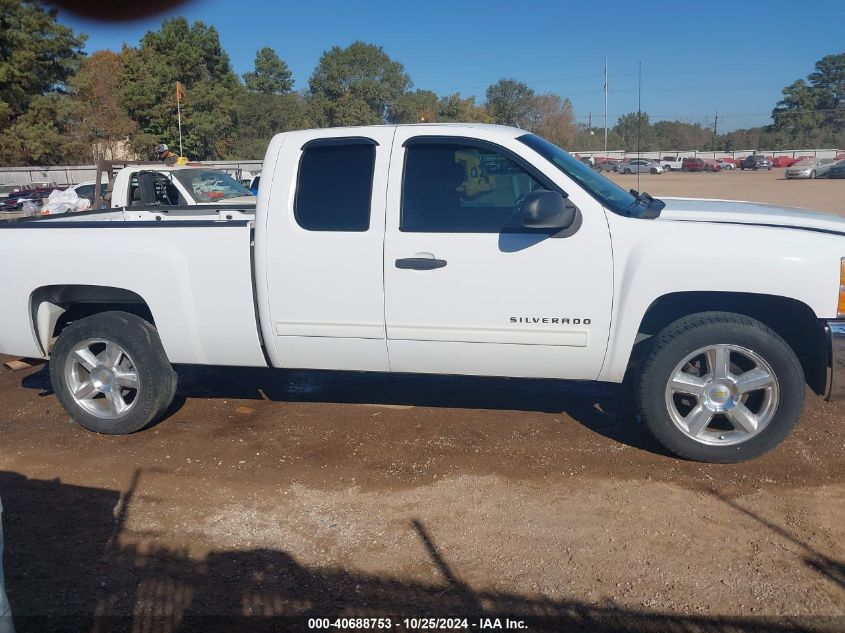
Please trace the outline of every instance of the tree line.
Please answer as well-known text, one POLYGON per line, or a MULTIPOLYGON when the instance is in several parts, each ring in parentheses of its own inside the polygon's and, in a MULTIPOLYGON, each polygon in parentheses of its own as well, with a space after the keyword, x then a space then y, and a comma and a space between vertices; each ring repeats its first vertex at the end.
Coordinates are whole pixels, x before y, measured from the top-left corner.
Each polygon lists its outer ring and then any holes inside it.
MULTIPOLYGON (((85 37, 56 22, 56 13, 33 1, 0 0, 0 165, 90 163, 99 154, 112 156, 127 150, 147 159, 158 142, 179 148, 175 88, 177 80, 185 86, 185 98, 181 104, 184 155, 196 160, 261 158, 273 134, 299 128, 385 123, 440 122, 484 122, 514 125, 539 134, 568 149, 597 150, 603 147, 603 130, 576 122, 571 100, 555 94, 538 94, 523 82, 507 77, 488 87, 484 104, 458 93, 441 96, 430 90, 415 89, 406 68, 377 45, 361 42, 324 51, 306 85, 297 88, 287 65, 271 47, 257 50, 253 71, 237 76, 213 26, 179 17, 165 20, 158 30, 147 32, 136 46, 124 45, 120 52, 100 51, 85 55, 85 37)), ((609 149, 770 149, 794 145, 845 146, 845 53, 822 58, 811 75, 786 87, 773 113, 773 125, 717 135, 706 125, 676 121, 650 122, 647 113, 622 115, 609 133, 609 149)))

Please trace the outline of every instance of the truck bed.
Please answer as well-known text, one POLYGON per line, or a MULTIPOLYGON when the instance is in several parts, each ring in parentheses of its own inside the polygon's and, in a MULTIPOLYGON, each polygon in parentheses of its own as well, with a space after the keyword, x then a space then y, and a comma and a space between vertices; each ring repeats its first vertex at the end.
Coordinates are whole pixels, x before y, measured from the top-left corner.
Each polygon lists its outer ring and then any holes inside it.
POLYGON ((0 332, 0 352, 27 357, 48 357, 51 332, 44 332, 44 304, 61 306, 61 297, 73 292, 120 291, 137 298, 150 310, 170 360, 175 363, 266 366, 260 340, 254 300, 252 253, 253 208, 208 208, 199 213, 196 206, 187 208, 106 210, 0 221, 0 269, 22 273, 5 275, 0 290, 0 310, 4 326, 0 332))
POLYGON ((192 205, 190 206, 133 207, 118 209, 107 209, 42 216, 0 218, 2 226, 9 222, 41 223, 92 222, 140 222, 179 221, 183 222, 234 221, 252 221, 255 217, 255 207, 230 207, 210 205, 192 205))

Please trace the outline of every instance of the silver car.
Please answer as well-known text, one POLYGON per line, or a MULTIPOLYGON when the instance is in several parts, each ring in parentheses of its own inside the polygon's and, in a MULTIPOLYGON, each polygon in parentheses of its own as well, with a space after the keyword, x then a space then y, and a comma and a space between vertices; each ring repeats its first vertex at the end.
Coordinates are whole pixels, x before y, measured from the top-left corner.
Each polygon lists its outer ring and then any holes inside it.
POLYGON ((658 174, 663 173, 664 170, 658 162, 646 159, 626 159, 619 164, 617 168, 617 172, 625 174, 640 173, 645 173, 658 174))
POLYGON ((823 176, 826 172, 837 160, 833 158, 825 158, 821 159, 815 158, 808 158, 801 161, 786 169, 785 175, 787 179, 813 179, 823 176))

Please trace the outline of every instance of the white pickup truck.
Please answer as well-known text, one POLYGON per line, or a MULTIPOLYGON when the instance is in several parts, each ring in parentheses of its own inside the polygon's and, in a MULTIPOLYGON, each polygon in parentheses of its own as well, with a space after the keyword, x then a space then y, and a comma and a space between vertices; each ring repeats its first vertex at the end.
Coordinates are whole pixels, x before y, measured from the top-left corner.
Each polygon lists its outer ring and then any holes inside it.
POLYGON ((429 124, 310 130, 278 134, 267 148, 257 208, 214 208, 190 215, 159 209, 104 211, 0 223, 0 269, 19 271, 4 278, 0 301, 0 352, 49 359, 51 380, 60 402, 81 425, 103 434, 135 432, 163 415, 177 390, 173 363, 548 378, 616 382, 631 377, 641 416, 658 439, 676 454, 699 461, 732 462, 753 458, 780 444, 801 417, 806 385, 829 397, 841 396, 845 382, 845 227, 845 219, 820 213, 745 202, 653 197, 625 191, 548 141, 518 129, 477 124, 429 124), (16 263, 36 252, 39 256, 23 269, 16 263))
POLYGON ((154 206, 190 206, 211 204, 224 205, 254 205, 256 200, 252 193, 242 184, 223 171, 212 167, 197 164, 177 165, 160 165, 141 164, 124 167, 117 172, 110 184, 109 207, 116 208, 154 206))

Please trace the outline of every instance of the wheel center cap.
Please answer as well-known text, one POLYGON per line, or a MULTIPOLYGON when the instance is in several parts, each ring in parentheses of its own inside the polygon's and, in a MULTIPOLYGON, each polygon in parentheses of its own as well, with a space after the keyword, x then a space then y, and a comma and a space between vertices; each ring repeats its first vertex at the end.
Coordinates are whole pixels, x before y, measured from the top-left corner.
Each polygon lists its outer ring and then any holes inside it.
POLYGON ((110 390, 114 384, 114 373, 106 367, 101 366, 95 368, 91 373, 91 379, 97 388, 102 391, 110 390))
POLYGON ((720 410, 729 408, 735 403, 734 392, 731 386, 722 382, 713 382, 705 389, 705 398, 713 409, 720 410))

